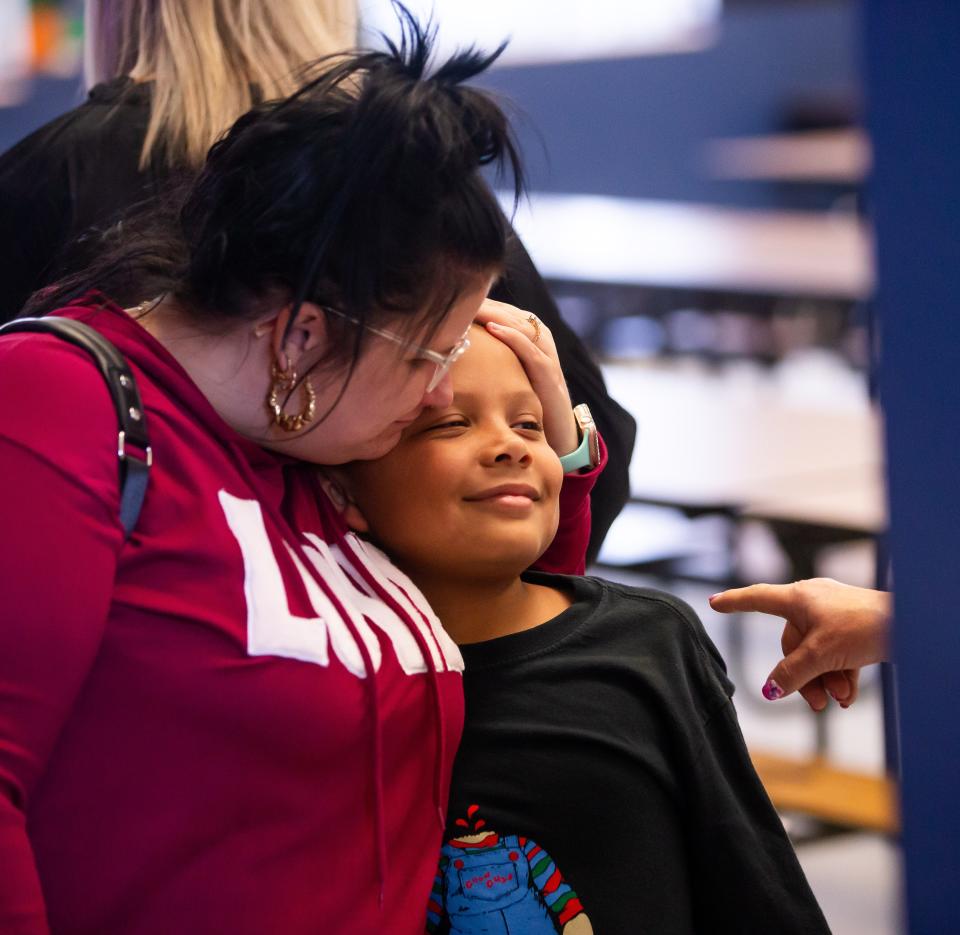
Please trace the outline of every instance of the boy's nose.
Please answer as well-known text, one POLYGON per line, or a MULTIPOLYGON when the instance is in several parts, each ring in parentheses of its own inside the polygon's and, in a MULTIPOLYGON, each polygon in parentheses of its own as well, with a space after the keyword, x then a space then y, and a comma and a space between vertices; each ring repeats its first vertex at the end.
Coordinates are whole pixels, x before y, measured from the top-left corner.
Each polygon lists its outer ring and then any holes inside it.
POLYGON ((523 464, 528 464, 531 460, 529 448, 525 440, 511 429, 508 428, 498 433, 498 437, 491 442, 489 453, 494 463, 500 463, 517 462, 523 464))

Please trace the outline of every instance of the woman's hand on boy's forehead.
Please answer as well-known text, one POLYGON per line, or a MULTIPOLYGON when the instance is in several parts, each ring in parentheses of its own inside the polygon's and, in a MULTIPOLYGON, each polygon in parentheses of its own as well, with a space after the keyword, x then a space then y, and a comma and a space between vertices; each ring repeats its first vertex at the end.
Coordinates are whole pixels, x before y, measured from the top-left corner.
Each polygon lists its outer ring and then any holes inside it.
POLYGON ((579 444, 578 429, 572 410, 572 405, 560 364, 554 340, 548 327, 535 316, 514 306, 487 298, 480 307, 476 320, 492 334, 513 350, 519 359, 543 407, 543 423, 547 441, 560 457, 576 450, 579 444))

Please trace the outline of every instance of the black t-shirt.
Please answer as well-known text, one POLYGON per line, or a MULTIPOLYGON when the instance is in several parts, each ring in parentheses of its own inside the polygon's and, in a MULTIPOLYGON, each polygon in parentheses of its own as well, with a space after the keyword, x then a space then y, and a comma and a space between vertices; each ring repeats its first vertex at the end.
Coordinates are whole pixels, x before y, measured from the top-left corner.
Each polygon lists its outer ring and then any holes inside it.
POLYGON ((568 933, 684 935, 691 933, 820 933, 829 931, 777 815, 751 765, 730 698, 733 689, 720 656, 689 606, 665 593, 588 579, 527 573, 526 580, 570 590, 575 601, 567 611, 536 628, 462 648, 465 663, 466 729, 454 768, 446 836, 428 915, 428 930, 461 933, 568 933))

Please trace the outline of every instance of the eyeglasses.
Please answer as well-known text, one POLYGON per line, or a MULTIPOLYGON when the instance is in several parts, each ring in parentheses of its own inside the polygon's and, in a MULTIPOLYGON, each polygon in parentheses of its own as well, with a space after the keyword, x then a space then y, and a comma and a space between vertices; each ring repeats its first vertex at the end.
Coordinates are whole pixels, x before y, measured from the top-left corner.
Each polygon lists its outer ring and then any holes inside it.
POLYGON ((336 309, 325 307, 326 311, 354 324, 359 325, 369 332, 410 350, 415 354, 414 359, 426 360, 435 364, 435 369, 424 391, 428 393, 436 388, 454 363, 461 358, 470 346, 469 327, 451 349, 445 354, 411 343, 405 338, 391 331, 360 322, 359 320, 336 309))

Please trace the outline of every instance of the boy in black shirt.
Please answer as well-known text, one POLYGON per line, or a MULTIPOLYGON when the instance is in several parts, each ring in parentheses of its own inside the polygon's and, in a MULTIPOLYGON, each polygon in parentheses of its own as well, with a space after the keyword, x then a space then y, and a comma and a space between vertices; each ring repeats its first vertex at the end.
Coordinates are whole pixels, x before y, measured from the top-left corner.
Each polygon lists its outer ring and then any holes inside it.
POLYGON ((466 724, 452 779, 446 834, 425 924, 429 932, 597 935, 720 933, 822 933, 828 930, 786 835, 752 767, 735 715, 724 664, 690 607, 668 594, 598 580, 523 572, 548 546, 556 529, 562 468, 542 435, 540 405, 516 356, 508 346, 527 339, 501 330, 502 342, 475 326, 472 349, 453 368, 454 401, 447 409, 428 409, 405 431, 399 446, 379 461, 351 464, 340 477, 347 521, 376 541, 422 590, 465 657, 466 724))

